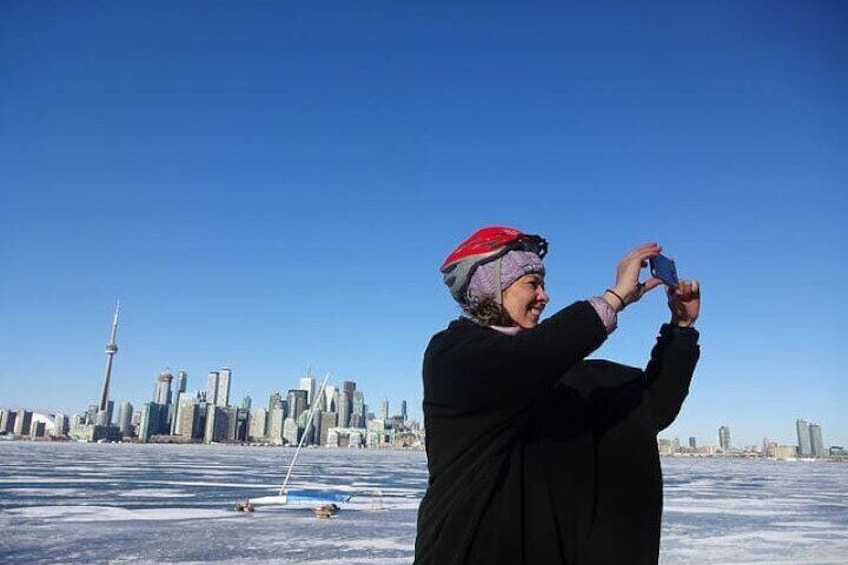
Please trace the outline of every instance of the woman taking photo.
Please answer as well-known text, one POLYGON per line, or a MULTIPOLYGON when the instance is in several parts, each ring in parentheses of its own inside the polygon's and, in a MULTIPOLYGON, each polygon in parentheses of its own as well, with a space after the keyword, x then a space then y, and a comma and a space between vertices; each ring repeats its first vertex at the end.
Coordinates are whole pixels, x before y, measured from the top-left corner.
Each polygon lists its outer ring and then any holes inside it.
POLYGON ((505 227, 488 227, 477 231, 448 256, 440 271, 464 314, 431 339, 423 362, 424 414, 430 486, 419 508, 415 555, 417 564, 518 563, 556 564, 611 563, 658 563, 663 486, 655 435, 673 422, 684 400, 699 355, 698 332, 692 327, 699 314, 700 298, 698 281, 681 281, 676 288, 667 288, 671 320, 662 326, 645 370, 602 360, 585 360, 615 330, 618 313, 663 283, 656 278, 638 279, 648 260, 659 255, 661 248, 652 242, 635 248, 618 263, 615 284, 598 296, 579 301, 540 321, 548 301, 543 260, 548 244, 543 238, 505 227))

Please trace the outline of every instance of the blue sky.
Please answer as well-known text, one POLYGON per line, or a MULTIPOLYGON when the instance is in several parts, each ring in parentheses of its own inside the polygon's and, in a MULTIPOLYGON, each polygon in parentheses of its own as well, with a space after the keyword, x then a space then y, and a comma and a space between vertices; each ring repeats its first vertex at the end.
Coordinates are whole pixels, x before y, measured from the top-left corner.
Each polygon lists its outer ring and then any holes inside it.
MULTIPOLYGON (((420 417, 420 362, 427 340, 457 314, 437 269, 457 242, 484 224, 510 225, 548 237, 549 311, 602 291, 613 282, 616 260, 642 241, 660 241, 683 275, 703 282, 702 357, 684 412, 665 436, 716 443, 718 426, 729 425, 735 445, 758 443, 765 437, 793 444, 795 418, 821 423, 826 444, 848 445, 848 364, 845 355, 848 140, 848 9, 840 2, 593 3, 403 2, 9 2, 0 3, 0 260, 0 406, 77 411, 98 399, 113 303, 123 302, 111 397, 138 403, 152 399, 155 376, 165 368, 189 372, 189 389, 202 388, 208 371, 231 366, 234 398, 249 394, 262 405, 272 391, 291 389, 305 372, 358 382, 373 410, 388 396, 394 413, 403 398, 420 417)), ((660 323, 668 318, 663 296, 656 292, 622 314, 619 329, 595 356, 643 366, 660 323)))

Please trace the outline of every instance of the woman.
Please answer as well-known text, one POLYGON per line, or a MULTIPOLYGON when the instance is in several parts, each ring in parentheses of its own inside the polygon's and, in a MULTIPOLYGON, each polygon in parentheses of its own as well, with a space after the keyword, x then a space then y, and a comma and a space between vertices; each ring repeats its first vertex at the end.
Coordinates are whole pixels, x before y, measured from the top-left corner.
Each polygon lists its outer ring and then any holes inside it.
POLYGON ((616 284, 599 296, 576 302, 540 323, 539 319, 549 300, 544 284, 546 240, 510 228, 490 227, 477 231, 449 256, 442 267, 445 282, 465 314, 432 338, 424 356, 423 372, 429 487, 419 509, 415 555, 418 564, 479 563, 654 563, 658 561, 662 497, 662 481, 655 435, 674 420, 686 395, 699 353, 697 331, 692 327, 701 307, 697 281, 683 281, 668 293, 671 321, 663 326, 645 370, 600 360, 585 360, 615 328, 618 313, 661 284, 655 277, 639 283, 641 268, 662 249, 653 242, 634 249, 617 265, 616 284))

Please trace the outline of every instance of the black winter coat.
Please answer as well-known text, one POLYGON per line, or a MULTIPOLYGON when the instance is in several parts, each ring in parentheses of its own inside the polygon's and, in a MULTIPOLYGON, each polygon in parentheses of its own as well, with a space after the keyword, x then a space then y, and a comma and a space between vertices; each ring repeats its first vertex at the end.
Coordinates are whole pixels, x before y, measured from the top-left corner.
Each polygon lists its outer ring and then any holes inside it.
POLYGON ((664 325, 645 371, 606 361, 583 360, 606 340, 606 329, 589 302, 577 302, 530 329, 512 337, 461 318, 433 337, 424 356, 424 411, 430 486, 419 508, 415 563, 437 565, 479 563, 655 564, 658 560, 662 501, 662 481, 655 434, 674 420, 686 395, 699 353, 697 331, 664 325))

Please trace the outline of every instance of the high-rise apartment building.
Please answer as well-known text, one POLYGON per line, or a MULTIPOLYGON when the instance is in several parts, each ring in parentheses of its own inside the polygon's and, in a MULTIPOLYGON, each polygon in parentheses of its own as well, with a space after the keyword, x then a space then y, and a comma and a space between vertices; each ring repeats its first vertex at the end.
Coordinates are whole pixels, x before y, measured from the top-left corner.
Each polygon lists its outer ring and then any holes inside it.
POLYGON ((133 405, 129 402, 124 402, 119 407, 117 421, 117 425, 121 433, 121 437, 130 437, 132 429, 131 424, 133 413, 133 405))
POLYGON ((338 404, 337 408, 338 418, 337 427, 348 427, 350 421, 351 407, 351 401, 347 391, 342 389, 338 394, 338 404))
POLYGON ((796 419, 796 431, 798 442, 798 456, 803 457, 812 457, 812 448, 810 440, 810 431, 809 424, 803 419, 796 419))
POLYGON ((166 405, 171 404, 172 396, 171 386, 173 379, 173 375, 167 371, 163 371, 158 375, 154 395, 154 400, 157 404, 166 405))
POLYGON ((216 405, 219 392, 219 373, 216 371, 209 371, 207 378, 206 402, 211 405, 216 405))
POLYGON ((228 368, 223 368, 219 371, 218 384, 218 391, 215 404, 220 407, 225 407, 229 406, 232 371, 228 368))
POLYGON ((407 405, 407 401, 402 399, 401 404, 401 415, 404 422, 408 421, 407 405))
POLYGON ((264 439, 266 435, 268 411, 262 407, 250 413, 250 422, 248 432, 249 440, 256 441, 264 439))
POLYGON ((811 423, 809 427, 810 436, 811 454, 814 457, 823 457, 826 455, 823 442, 821 426, 817 424, 811 423))
POLYGON ((311 406, 315 396, 315 382, 313 377, 309 376, 304 377, 300 378, 298 388, 306 392, 307 394, 307 404, 311 406))
POLYGON ((287 400, 282 403, 281 407, 286 407, 286 417, 292 418, 297 420, 303 412, 307 410, 308 406, 308 391, 301 389, 290 389, 287 394, 287 400))
POLYGON ((364 393, 361 391, 355 391, 353 396, 352 405, 351 421, 350 426, 356 428, 361 428, 365 426, 365 402, 364 393))
POLYGON ((384 422, 389 420, 389 402, 388 398, 384 398, 384 400, 382 404, 381 417, 384 422))
POLYGON ((731 445, 730 428, 727 426, 721 426, 718 433, 719 437, 719 442, 720 448, 724 451, 731 451, 731 445))
POLYGON ((694 436, 690 436, 688 442, 690 448, 694 450, 695 449, 697 449, 696 441, 696 437, 694 436))

